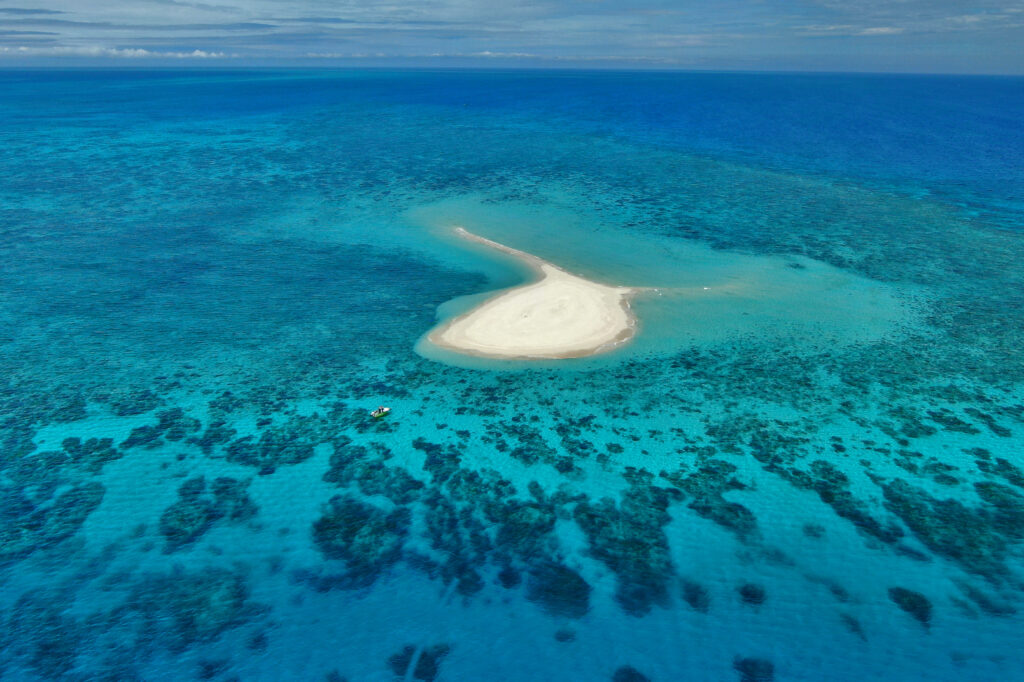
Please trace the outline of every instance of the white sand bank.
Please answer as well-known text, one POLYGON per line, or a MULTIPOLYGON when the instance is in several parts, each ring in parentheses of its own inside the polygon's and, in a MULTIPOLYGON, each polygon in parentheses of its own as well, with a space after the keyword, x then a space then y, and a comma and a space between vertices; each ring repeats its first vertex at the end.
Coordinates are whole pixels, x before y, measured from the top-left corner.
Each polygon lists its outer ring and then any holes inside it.
POLYGON ((570 274, 539 258, 470 233, 461 227, 455 232, 462 237, 502 251, 521 259, 533 268, 541 278, 537 281, 503 291, 466 313, 443 324, 428 335, 428 340, 437 346, 458 352, 497 358, 570 358, 587 356, 609 351, 632 338, 635 332, 636 321, 629 307, 629 299, 638 289, 607 286, 570 274))

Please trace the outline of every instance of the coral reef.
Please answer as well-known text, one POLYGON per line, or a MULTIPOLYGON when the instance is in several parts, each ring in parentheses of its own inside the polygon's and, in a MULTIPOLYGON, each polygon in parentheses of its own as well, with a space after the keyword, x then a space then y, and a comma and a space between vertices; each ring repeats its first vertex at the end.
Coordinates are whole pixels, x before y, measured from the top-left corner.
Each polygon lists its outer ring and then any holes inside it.
POLYGON ((37 550, 51 548, 76 533, 88 517, 100 504, 104 496, 105 488, 99 482, 85 482, 70 488, 52 498, 48 497, 56 489, 45 490, 47 497, 43 499, 29 497, 30 483, 23 488, 5 488, 0 499, 0 515, 3 519, 0 529, 0 564, 27 556, 37 550))
POLYGON ((616 669, 612 677, 612 682, 650 682, 650 679, 631 666, 626 665, 616 669))
POLYGON ((575 619, 581 618, 589 611, 591 587, 577 572, 561 564, 550 562, 532 567, 527 585, 527 598, 538 603, 551 615, 575 619))
POLYGON ((774 666, 772 662, 762 659, 747 657, 738 657, 734 660, 733 667, 740 675, 741 682, 771 682, 774 678, 774 666))
POLYGON ((188 480, 179 487, 177 501, 165 510, 160 519, 159 529, 166 541, 165 551, 169 553, 176 551, 200 538, 217 521, 223 519, 233 522, 241 522, 251 519, 258 511, 246 492, 248 482, 241 482, 229 477, 217 477, 207 491, 206 478, 199 476, 188 480))
POLYGON ((109 398, 110 407, 112 412, 119 417, 136 415, 148 412, 159 406, 162 402, 161 398, 152 390, 148 388, 138 388, 138 389, 121 392, 109 398))
POLYGON ((764 587, 758 584, 752 583, 745 583, 736 589, 743 603, 750 605, 760 605, 766 600, 766 591, 764 587))
POLYGON ((574 518, 588 537, 591 554, 606 564, 618 577, 616 600, 627 613, 636 616, 645 615, 655 604, 665 606, 668 598, 668 580, 672 573, 668 544, 663 528, 670 520, 667 510, 670 500, 667 490, 650 485, 651 475, 633 472, 628 476, 631 486, 623 492, 618 507, 612 499, 603 499, 599 503, 581 502, 575 509, 574 518))
MULTIPOLYGON (((897 478, 883 486, 886 507, 901 518, 921 542, 933 551, 957 562, 967 570, 994 580, 1003 579, 1007 572, 1005 558, 1010 538, 1016 537, 1014 529, 1014 498, 1007 498, 1008 510, 1000 510, 994 515, 986 509, 972 508, 955 499, 934 499, 923 490, 897 478), (999 530, 1012 532, 1009 537, 999 530)), ((993 489, 982 487, 978 492, 989 491, 995 503, 1005 498, 993 489)))
POLYGON ((888 589, 888 594, 891 600, 904 611, 927 628, 930 624, 932 615, 932 604, 923 594, 901 587, 893 587, 888 589))
POLYGON ((840 619, 846 629, 863 641, 867 641, 867 637, 859 620, 850 614, 846 613, 840 613, 840 619))
POLYGON ((391 450, 382 444, 374 442, 367 446, 352 444, 352 439, 346 436, 337 436, 331 440, 333 451, 330 460, 330 469, 323 475, 323 480, 343 487, 354 484, 358 485, 365 495, 381 495, 389 498, 396 504, 407 504, 418 498, 425 488, 423 482, 412 477, 404 468, 388 466, 384 463, 392 456, 391 450))
POLYGON ((60 679, 74 667, 83 638, 83 625, 68 615, 60 597, 47 591, 40 591, 33 594, 22 596, 14 605, 9 618, 4 625, 8 633, 20 635, 14 645, 14 653, 23 658, 31 669, 44 678, 60 679))
POLYGON ((442 660, 452 651, 449 644, 439 644, 419 649, 411 645, 407 645, 399 652, 389 657, 388 664, 397 679, 405 679, 415 657, 415 662, 411 678, 425 682, 433 682, 439 673, 442 660))
POLYGON ((710 605, 710 597, 707 589, 702 585, 694 581, 682 578, 680 582, 683 599, 692 609, 702 613, 707 613, 710 605))
MULTIPOLYGON (((258 468, 262 476, 270 474, 278 467, 300 463, 312 457, 314 448, 318 441, 316 431, 303 424, 303 420, 295 418, 279 426, 270 427, 262 431, 258 439, 252 436, 245 436, 232 441, 225 447, 225 456, 229 461, 258 468)), ((223 426, 213 436, 209 435, 213 429, 212 424, 200 442, 206 444, 222 443, 234 435, 234 429, 227 429, 223 426)))
POLYGON ((221 569, 209 569, 201 572, 157 574, 144 577, 135 585, 120 612, 126 616, 136 614, 141 617, 149 637, 173 652, 180 652, 195 644, 215 639, 228 630, 241 626, 262 613, 264 609, 250 601, 248 588, 241 574, 221 569))
POLYGON ((89 438, 83 442, 80 438, 71 437, 62 440, 62 448, 74 465, 79 466, 92 473, 98 473, 106 463, 119 459, 125 454, 113 446, 113 440, 109 438, 89 438))
POLYGON ((345 561, 346 567, 343 585, 347 587, 362 587, 372 584, 381 572, 400 558, 404 539, 408 531, 410 516, 408 510, 401 508, 386 512, 379 508, 366 504, 353 497, 340 495, 332 498, 324 507, 323 516, 313 524, 314 542, 326 558, 345 561))
POLYGON ((860 532, 887 543, 894 543, 903 536, 903 531, 896 525, 884 525, 870 514, 868 506, 863 502, 856 499, 849 490, 850 483, 848 477, 830 463, 822 460, 817 460, 811 463, 811 474, 795 469, 784 470, 783 476, 797 487, 814 490, 822 501, 830 506, 839 516, 852 522, 860 532))
POLYGON ((699 515, 728 529, 744 539, 752 538, 757 532, 756 519, 749 509, 738 503, 727 500, 724 495, 732 490, 743 490, 748 487, 733 476, 737 469, 735 465, 721 459, 705 459, 697 471, 685 477, 681 472, 666 478, 694 498, 687 506, 699 515))
MULTIPOLYGON (((721 164, 647 146, 643 155, 608 137, 561 149, 548 134, 526 154, 501 149, 510 132, 468 117, 458 122, 459 145, 421 135, 426 126, 394 126, 380 145, 332 145, 319 136, 304 145, 218 144, 206 125, 196 147, 167 150, 176 183, 200 180, 177 211, 140 191, 118 203, 80 187, 96 175, 91 165, 31 175, 33 164, 9 164, 9 242, 34 259, 7 258, 5 314, 11 317, 0 361, 0 565, 6 572, 0 665, 67 679, 139 679, 153 657, 194 647, 174 674, 222 680, 233 672, 217 638, 256 617, 246 580, 304 578, 280 599, 314 612, 319 600, 354 603, 364 594, 323 596, 305 589, 357 588, 383 599, 377 578, 403 560, 473 612, 527 598, 552 617, 539 639, 564 654, 582 653, 605 624, 583 616, 611 596, 628 621, 664 607, 710 633, 737 607, 747 622, 773 618, 772 605, 805 596, 809 624, 833 626, 842 642, 871 650, 871 662, 891 655, 878 635, 866 640, 857 569, 924 571, 946 579, 934 605, 952 602, 971 618, 971 636, 993 619, 1004 630, 1021 606, 1020 543, 1024 538, 1024 475, 1012 451, 1024 420, 1018 384, 1024 378, 1020 239, 990 228, 981 212, 961 220, 953 201, 909 200, 859 186, 721 164), (385 225, 412 205, 479 191, 489 208, 514 200, 539 211, 582 195, 609 227, 640 241, 656 233, 759 254, 784 254, 787 276, 809 276, 824 262, 872 277, 871 286, 914 289, 899 329, 880 339, 846 346, 826 340, 750 336, 654 354, 610 356, 598 366, 473 371, 419 358, 411 348, 442 300, 494 284, 472 270, 452 270, 388 245, 358 247, 319 240, 318 221, 385 225), (110 519, 128 507, 123 476, 139 472, 178 495, 158 520, 163 555, 138 519, 110 519), (245 477, 260 475, 252 488, 277 494, 311 482, 286 510, 306 525, 275 518, 261 531, 245 477), (233 189, 251 197, 252 180, 287 188, 305 209, 224 201, 233 189), (274 555, 254 557, 200 542, 212 528, 231 523, 240 539, 274 555), (714 560, 734 561, 720 579, 693 557, 707 537, 727 547, 714 560), (47 213, 21 199, 74 207, 82 225, 56 231, 47 213), (278 208, 303 238, 288 239, 255 226, 278 208), (841 548, 850 567, 841 584, 814 561, 841 548), (365 410, 382 399, 395 405, 394 419, 370 421, 365 410), (724 583, 736 576, 772 575, 770 602, 762 585, 724 583), (394 135, 420 153, 404 167, 393 155, 394 135), (777 491, 796 517, 781 525, 771 499, 777 491), (34 581, 62 589, 23 596, 14 588, 34 581), (139 260, 112 258, 111 246, 131 246, 139 260), (219 232, 207 225, 223 215, 237 228, 219 232), (553 177, 561 184, 557 200, 540 188, 553 177), (101 524, 85 524, 107 495, 101 524), (860 547, 845 542, 849 524, 860 534, 860 547), (167 230, 161 213, 181 222, 181 232, 167 230)), ((395 675, 439 680, 448 645, 409 646, 387 661, 395 675)), ((263 623, 223 639, 244 653, 274 658, 289 638, 263 623)), ((148 163, 133 165, 120 134, 104 169, 142 188, 159 178, 148 163)), ((927 596, 894 586, 888 598, 927 629, 934 614, 927 596)), ((773 678, 771 661, 737 657, 733 668, 745 682, 773 678)), ((338 129, 318 118, 305 121, 309 135, 338 129)), ((622 666, 613 680, 646 680, 636 668, 622 666)), ((1011 664, 988 657, 985 664, 1012 678, 1011 664)), ((63 159, 71 141, 65 138, 44 157, 63 159)), ((924 630, 907 621, 922 648, 933 646, 924 630)), ((637 631, 664 620, 655 612, 637 631)), ((179 188, 155 182, 171 198, 179 188)), ((294 119, 285 136, 304 132, 294 119)))

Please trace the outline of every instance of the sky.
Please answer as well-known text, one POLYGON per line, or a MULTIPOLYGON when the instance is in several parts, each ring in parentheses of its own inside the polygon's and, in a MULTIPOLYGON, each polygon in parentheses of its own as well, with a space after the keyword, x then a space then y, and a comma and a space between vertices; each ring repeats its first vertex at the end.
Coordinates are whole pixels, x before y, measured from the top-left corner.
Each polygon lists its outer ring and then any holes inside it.
POLYGON ((1024 0, 635 0, 125 0, 0 0, 0 66, 212 66, 225 68, 249 66, 356 66, 596 68, 636 68, 1024 74, 1024 0))

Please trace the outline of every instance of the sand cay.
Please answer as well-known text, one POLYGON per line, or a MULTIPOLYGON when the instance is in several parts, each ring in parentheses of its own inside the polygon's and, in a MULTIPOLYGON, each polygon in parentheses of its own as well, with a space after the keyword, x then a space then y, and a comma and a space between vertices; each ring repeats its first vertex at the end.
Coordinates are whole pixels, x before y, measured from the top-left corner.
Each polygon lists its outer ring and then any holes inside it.
POLYGON ((470 233, 461 227, 455 233, 464 238, 510 254, 526 262, 540 276, 538 281, 502 291, 468 312, 445 323, 428 335, 429 341, 442 348, 473 355, 498 358, 576 358, 607 352, 631 339, 635 334, 636 320, 630 309, 629 300, 639 289, 603 285, 571 274, 537 257, 470 233))

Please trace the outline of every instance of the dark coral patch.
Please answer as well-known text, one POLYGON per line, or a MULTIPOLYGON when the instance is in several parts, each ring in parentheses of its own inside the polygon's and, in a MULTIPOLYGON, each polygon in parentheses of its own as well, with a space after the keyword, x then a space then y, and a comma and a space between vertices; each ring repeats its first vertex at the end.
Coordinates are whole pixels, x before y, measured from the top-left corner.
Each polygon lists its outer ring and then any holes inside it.
POLYGON ((974 603, 986 613, 994 616, 1005 617, 1013 615, 1018 612, 1014 606, 1000 598, 991 596, 980 589, 963 580, 953 580, 958 588, 974 603))
POLYGON ((1008 482, 1020 488, 1024 488, 1024 472, 1019 468, 1004 458, 996 458, 995 463, 991 462, 989 457, 978 457, 977 461, 977 465, 980 470, 1003 478, 1008 482))
POLYGON ((554 637, 555 640, 562 643, 566 643, 574 641, 576 637, 576 633, 574 630, 566 628, 561 628, 555 632, 554 637))
POLYGON ((801 488, 814 490, 822 501, 830 506, 840 516, 854 523, 859 531, 877 539, 890 544, 899 540, 903 535, 902 529, 892 524, 884 525, 871 515, 866 504, 854 497, 850 491, 850 482, 847 476, 832 464, 823 460, 817 460, 811 464, 811 473, 793 469, 781 470, 782 475, 793 484, 801 488))
POLYGON ((369 447, 361 445, 353 445, 351 439, 346 436, 341 436, 331 439, 334 451, 330 459, 330 469, 323 475, 323 480, 343 487, 356 483, 365 495, 381 495, 387 497, 397 504, 407 504, 417 499, 425 488, 425 483, 412 477, 404 468, 389 466, 384 463, 392 456, 391 451, 381 443, 371 443, 369 447))
POLYGON ((218 419, 209 423, 206 430, 201 436, 189 438, 188 442, 198 446, 207 455, 212 454, 215 446, 222 445, 228 442, 235 436, 237 432, 234 428, 229 426, 225 420, 218 419))
MULTIPOLYGON (((313 456, 316 441, 315 434, 308 433, 300 420, 292 420, 280 426, 268 428, 261 433, 258 440, 253 436, 245 436, 230 442, 225 448, 225 456, 229 461, 258 468, 262 474, 272 473, 277 467, 296 464, 306 460, 313 456)), ((208 446, 225 442, 235 434, 235 430, 226 426, 222 421, 210 426, 198 443, 206 450, 208 446)))
POLYGON ((215 639, 228 630, 240 626, 262 612, 263 608, 251 603, 247 586, 239 574, 219 569, 212 569, 199 573, 175 573, 147 577, 134 587, 124 608, 142 616, 148 632, 173 652, 180 652, 194 644, 215 639))
POLYGON ((702 613, 707 613, 710 605, 710 596, 708 590, 702 585, 694 581, 687 579, 680 580, 683 599, 692 609, 702 613))
POLYGON ((893 587, 888 590, 889 598, 895 603, 904 611, 910 615, 916 620, 926 627, 930 625, 932 614, 932 604, 923 594, 901 587, 893 587))
POLYGON ((75 465, 81 466, 91 472, 99 472, 106 463, 120 459, 124 454, 113 446, 113 440, 109 438, 90 438, 84 441, 78 438, 67 438, 62 441, 62 447, 64 451, 75 465))
POLYGON ((751 605, 761 605, 766 599, 766 589, 761 585, 753 583, 747 583, 736 589, 743 603, 751 605))
POLYGON ((733 667, 740 675, 741 682, 771 682, 774 678, 774 666, 772 662, 767 660, 749 657, 738 657, 734 660, 733 667))
POLYGON ((996 509, 995 514, 987 509, 972 508, 955 499, 935 499, 923 490, 898 479, 883 486, 886 507, 901 518, 923 544, 935 552, 960 563, 966 570, 993 579, 1003 578, 1007 571, 1004 561, 1009 539, 1019 539, 1020 499, 1005 494, 1010 488, 996 484, 979 484, 978 495, 987 496, 996 509))
POLYGON ((747 489, 746 485, 735 478, 736 466, 723 460, 707 459, 696 472, 686 477, 681 473, 665 476, 669 480, 694 498, 688 506, 699 515, 729 529, 742 539, 749 539, 757 533, 757 522, 752 512, 741 504, 726 499, 724 495, 730 491, 747 489))
POLYGON ((20 598, 13 606, 9 620, 5 624, 6 633, 3 637, 4 649, 10 643, 9 636, 14 633, 20 634, 15 651, 23 656, 31 669, 46 679, 64 679, 74 666, 87 631, 79 622, 67 614, 65 604, 54 594, 37 591, 20 598))
POLYGON ((403 541, 408 531, 410 516, 408 509, 400 508, 387 512, 348 496, 335 496, 325 505, 323 516, 313 524, 313 537, 317 546, 326 558, 346 561, 345 586, 360 587, 372 584, 381 572, 401 557, 403 541))
POLYGON ((612 682, 650 682, 650 678, 643 674, 633 667, 627 665, 619 668, 615 671, 612 678, 612 682))
POLYGON ((180 498, 163 512, 160 521, 159 528, 166 541, 165 551, 172 552, 198 539, 217 521, 221 519, 237 522, 248 520, 257 513, 256 507, 246 493, 248 482, 240 482, 232 478, 222 477, 216 478, 208 492, 205 477, 200 476, 190 479, 181 485, 178 492, 180 498))
POLYGON ((422 438, 416 438, 412 444, 414 448, 423 452, 425 456, 423 468, 431 474, 434 483, 440 485, 458 471, 461 460, 461 456, 457 448, 451 445, 445 446, 429 442, 422 438))
POLYGON ((169 441, 176 442, 199 430, 201 423, 197 419, 186 416, 181 408, 174 408, 157 413, 158 421, 157 427, 164 432, 164 437, 169 441))
POLYGON ((111 408, 115 415, 123 417, 141 414, 149 411, 160 405, 162 401, 158 395, 149 389, 141 389, 123 393, 116 396, 110 401, 111 408))
POLYGON ((541 605, 544 610, 552 615, 570 618, 580 618, 588 612, 590 607, 589 600, 591 587, 577 572, 559 563, 549 562, 532 568, 527 586, 527 598, 541 605))
POLYGON ((137 447, 143 447, 147 449, 152 449, 159 447, 163 444, 161 437, 162 431, 158 426, 142 426, 133 429, 128 438, 120 444, 120 448, 127 449, 137 447))
POLYGON ((848 631, 855 635, 862 640, 866 641, 867 637, 859 620, 850 614, 846 613, 841 613, 840 616, 841 621, 848 631))
POLYGON ((8 488, 0 498, 0 515, 4 521, 0 526, 0 562, 22 558, 39 549, 51 547, 75 534, 88 517, 100 504, 104 496, 105 488, 98 482, 89 482, 77 485, 42 504, 38 504, 24 495, 24 491, 14 488, 8 488))
POLYGON ((433 682, 439 673, 442 661, 451 652, 451 647, 446 644, 440 644, 419 649, 411 645, 407 645, 400 652, 389 657, 388 664, 393 673, 398 677, 408 679, 411 671, 411 679, 420 680, 424 682, 433 682))
POLYGON ((668 543, 663 528, 670 520, 667 510, 671 497, 666 490, 650 484, 650 475, 633 472, 627 475, 632 484, 622 495, 619 506, 607 498, 595 504, 588 501, 581 502, 575 509, 574 518, 587 535, 590 545, 589 552, 614 571, 618 578, 616 600, 628 614, 640 616, 650 611, 653 605, 666 605, 668 597, 668 580, 672 574, 668 543))

